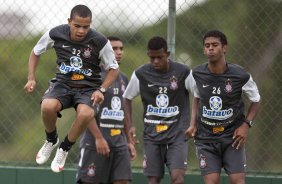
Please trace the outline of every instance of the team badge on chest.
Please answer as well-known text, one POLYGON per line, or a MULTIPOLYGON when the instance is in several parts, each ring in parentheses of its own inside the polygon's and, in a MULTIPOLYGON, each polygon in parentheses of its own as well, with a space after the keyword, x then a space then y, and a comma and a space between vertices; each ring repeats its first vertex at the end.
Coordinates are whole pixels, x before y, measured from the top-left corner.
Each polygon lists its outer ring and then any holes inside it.
POLYGON ((91 54, 92 48, 88 47, 89 48, 85 48, 82 54, 84 56, 82 57, 89 58, 91 57, 91 54))
POLYGON ((232 85, 232 81, 229 79, 228 78, 225 82, 225 88, 224 89, 226 93, 229 93, 233 91, 232 85))
POLYGON ((121 82, 121 91, 124 92, 126 88, 125 83, 122 79, 120 82, 121 82))
POLYGON ((178 81, 176 77, 174 75, 170 80, 170 89, 173 90, 177 90, 178 88, 178 81))

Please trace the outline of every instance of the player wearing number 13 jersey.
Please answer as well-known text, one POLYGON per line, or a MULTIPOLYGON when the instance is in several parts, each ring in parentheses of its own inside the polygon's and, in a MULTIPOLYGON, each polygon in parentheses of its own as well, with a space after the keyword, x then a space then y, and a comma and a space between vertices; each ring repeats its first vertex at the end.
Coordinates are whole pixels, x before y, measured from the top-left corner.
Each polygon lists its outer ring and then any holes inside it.
POLYGON ((166 42, 162 37, 153 37, 148 44, 148 55, 151 63, 143 65, 134 71, 131 78, 128 86, 124 94, 125 102, 125 116, 131 119, 131 109, 129 109, 131 101, 133 98, 140 94, 142 100, 144 111, 143 117, 144 127, 143 137, 144 141, 144 159, 143 163, 144 173, 148 178, 150 183, 159 183, 164 173, 164 168, 165 164, 169 168, 171 179, 171 183, 184 183, 184 175, 187 164, 187 139, 184 131, 188 128, 189 116, 189 97, 188 88, 189 90, 190 69, 186 66, 182 64, 174 62, 168 59, 169 54, 166 42))

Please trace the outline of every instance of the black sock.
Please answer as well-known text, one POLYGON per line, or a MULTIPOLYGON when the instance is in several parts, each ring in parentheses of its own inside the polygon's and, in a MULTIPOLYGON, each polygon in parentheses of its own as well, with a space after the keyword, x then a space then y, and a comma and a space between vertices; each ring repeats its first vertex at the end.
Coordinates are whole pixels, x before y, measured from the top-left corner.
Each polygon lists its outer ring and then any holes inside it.
POLYGON ((48 142, 52 142, 54 146, 55 143, 56 145, 57 139, 58 137, 56 127, 54 131, 49 133, 48 132, 47 133, 45 129, 46 137, 46 138, 48 142))
POLYGON ((71 142, 68 140, 68 136, 66 136, 64 140, 59 147, 60 148, 61 148, 65 151, 69 151, 71 148, 75 143, 76 142, 71 142))

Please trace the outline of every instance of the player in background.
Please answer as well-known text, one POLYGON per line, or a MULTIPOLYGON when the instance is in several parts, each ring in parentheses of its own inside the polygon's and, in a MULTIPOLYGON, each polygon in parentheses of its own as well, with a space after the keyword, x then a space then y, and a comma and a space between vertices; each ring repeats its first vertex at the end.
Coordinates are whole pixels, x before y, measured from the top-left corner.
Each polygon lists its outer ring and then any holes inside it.
POLYGON ((144 123, 143 137, 144 143, 143 147, 144 151, 144 157, 143 164, 144 174, 148 179, 148 183, 153 184, 159 184, 164 175, 166 165, 170 175, 172 184, 184 184, 184 178, 187 165, 188 146, 185 131, 188 127, 189 123, 189 94, 190 84, 189 80, 191 76, 190 70, 187 66, 168 59, 170 54, 167 47, 167 43, 165 39, 156 35, 150 39, 147 46, 147 54, 149 58, 149 63, 141 66, 134 71, 132 75, 129 83, 123 96, 125 101, 125 118, 127 118, 131 127, 132 126, 132 101, 136 96, 140 95, 142 100, 144 111, 143 117, 144 123))
POLYGON ((249 129, 253 126, 253 121, 258 111, 260 104, 260 95, 256 84, 253 80, 251 75, 244 70, 241 66, 227 62, 224 57, 227 51, 227 39, 223 32, 216 30, 211 30, 205 34, 203 39, 204 53, 206 55, 208 62, 200 65, 193 69, 194 87, 192 87, 194 94, 190 126, 186 132, 189 137, 195 137, 196 153, 198 159, 201 172, 204 178, 205 184, 219 184, 221 170, 223 167, 229 177, 231 184, 245 184, 246 161, 245 146, 249 129), (242 96, 243 92, 251 102, 245 117, 244 113, 244 106, 242 96))
MULTIPOLYGON (((90 125, 83 134, 80 141, 80 157, 78 165, 77 178, 77 183, 84 184, 104 183, 123 184, 129 184, 132 179, 132 176, 130 160, 135 158, 136 152, 133 144, 130 143, 133 141, 127 141, 130 139, 128 127, 124 122, 123 100, 122 96, 128 83, 128 78, 122 73, 120 73, 116 80, 111 85, 104 95, 106 100, 99 106, 99 111, 95 123, 91 123, 90 125), (98 124, 100 131, 95 131, 98 129, 92 125, 98 124)), ((124 51, 123 42, 117 37, 112 36, 108 37, 110 41, 115 54, 115 58, 120 65, 121 63, 124 51)), ((102 69, 102 80, 106 76, 106 71, 102 69)))
POLYGON ((59 143, 59 139, 57 134, 56 125, 57 116, 60 116, 60 111, 72 107, 76 109, 76 117, 68 133, 57 149, 56 155, 51 164, 52 171, 59 172, 63 170, 68 153, 72 146, 94 117, 95 114, 93 106, 103 103, 104 98, 103 94, 106 90, 116 78, 119 72, 118 70, 119 66, 115 59, 114 53, 110 43, 107 38, 90 27, 92 19, 92 12, 86 5, 76 5, 71 11, 67 24, 57 26, 48 31, 43 35, 30 53, 28 68, 28 81, 23 89, 28 93, 33 92, 36 86, 36 79, 35 72, 41 55, 49 49, 54 47, 57 57, 57 68, 56 77, 51 82, 42 99, 41 106, 41 111, 45 129, 46 137, 46 141, 35 157, 38 164, 44 164, 50 156, 52 151, 59 143), (100 59, 103 59, 104 67, 108 72, 102 84, 100 73, 100 59))

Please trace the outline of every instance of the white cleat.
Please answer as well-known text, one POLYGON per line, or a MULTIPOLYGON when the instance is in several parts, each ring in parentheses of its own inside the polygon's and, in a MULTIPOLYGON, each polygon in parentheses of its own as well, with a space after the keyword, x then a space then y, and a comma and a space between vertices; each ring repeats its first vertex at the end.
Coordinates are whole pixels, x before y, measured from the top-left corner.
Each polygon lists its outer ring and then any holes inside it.
POLYGON ((63 150, 62 148, 58 148, 54 159, 51 164, 51 169, 52 171, 57 173, 62 171, 64 167, 65 163, 68 153, 68 152, 63 150))
POLYGON ((36 156, 36 160, 37 164, 41 164, 40 165, 45 163, 49 158, 53 149, 57 146, 59 142, 59 138, 57 138, 57 140, 56 144, 53 145, 53 143, 49 142, 46 140, 44 144, 39 151, 36 156))

